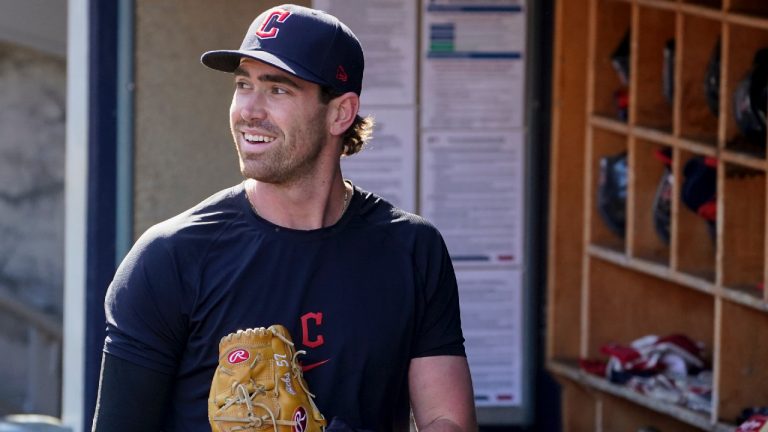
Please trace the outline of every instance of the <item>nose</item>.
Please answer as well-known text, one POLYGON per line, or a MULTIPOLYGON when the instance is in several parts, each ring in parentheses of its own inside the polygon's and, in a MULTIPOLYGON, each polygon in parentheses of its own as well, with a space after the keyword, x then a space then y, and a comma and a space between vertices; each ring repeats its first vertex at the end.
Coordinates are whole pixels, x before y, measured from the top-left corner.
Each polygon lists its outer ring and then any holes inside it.
POLYGON ((266 118, 267 114, 264 103, 263 96, 256 92, 254 92, 246 96, 236 96, 235 101, 241 118, 246 121, 261 120, 266 118))

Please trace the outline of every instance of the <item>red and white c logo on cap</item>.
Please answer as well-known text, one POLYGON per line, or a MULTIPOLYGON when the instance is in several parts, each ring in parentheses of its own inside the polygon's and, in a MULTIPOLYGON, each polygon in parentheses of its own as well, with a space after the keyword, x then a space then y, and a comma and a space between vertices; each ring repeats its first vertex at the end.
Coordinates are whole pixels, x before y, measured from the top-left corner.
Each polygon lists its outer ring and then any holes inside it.
POLYGON ((275 9, 266 17, 259 29, 255 32, 256 36, 262 39, 268 39, 275 38, 280 30, 276 25, 278 23, 283 23, 291 15, 290 11, 279 9, 275 9))

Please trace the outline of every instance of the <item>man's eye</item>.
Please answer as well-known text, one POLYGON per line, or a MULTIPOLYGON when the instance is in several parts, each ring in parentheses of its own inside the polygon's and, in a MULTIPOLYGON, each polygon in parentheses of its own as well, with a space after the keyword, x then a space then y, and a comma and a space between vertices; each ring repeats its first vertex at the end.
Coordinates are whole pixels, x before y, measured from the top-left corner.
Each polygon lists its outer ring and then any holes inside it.
POLYGON ((272 93, 275 94, 287 94, 287 90, 281 87, 273 87, 272 89, 272 93))
POLYGON ((242 81, 238 81, 235 83, 237 89, 251 89, 251 86, 246 82, 242 81))

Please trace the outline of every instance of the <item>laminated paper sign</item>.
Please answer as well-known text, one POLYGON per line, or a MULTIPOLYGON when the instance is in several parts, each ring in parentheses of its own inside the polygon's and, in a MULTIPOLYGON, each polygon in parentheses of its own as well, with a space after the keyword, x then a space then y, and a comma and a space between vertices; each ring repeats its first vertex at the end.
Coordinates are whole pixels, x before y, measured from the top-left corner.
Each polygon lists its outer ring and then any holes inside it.
POLYGON ((460 130, 494 128, 500 129, 522 127, 524 122, 525 70, 524 54, 526 39, 526 18, 520 1, 496 1, 456 2, 448 0, 423 0, 421 78, 422 127, 460 130))

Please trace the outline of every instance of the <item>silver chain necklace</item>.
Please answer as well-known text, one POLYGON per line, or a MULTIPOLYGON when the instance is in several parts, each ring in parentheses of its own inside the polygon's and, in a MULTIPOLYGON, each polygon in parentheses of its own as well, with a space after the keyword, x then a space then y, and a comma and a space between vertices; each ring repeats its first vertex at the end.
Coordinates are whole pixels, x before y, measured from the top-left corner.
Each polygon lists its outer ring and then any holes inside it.
MULTIPOLYGON (((350 194, 349 189, 346 182, 344 182, 344 186, 345 190, 343 204, 341 212, 339 216, 339 221, 346 211, 350 203, 350 194)), ((250 198, 250 193, 246 187, 246 198, 248 201, 251 208, 256 215, 261 216, 254 203, 250 198)))

